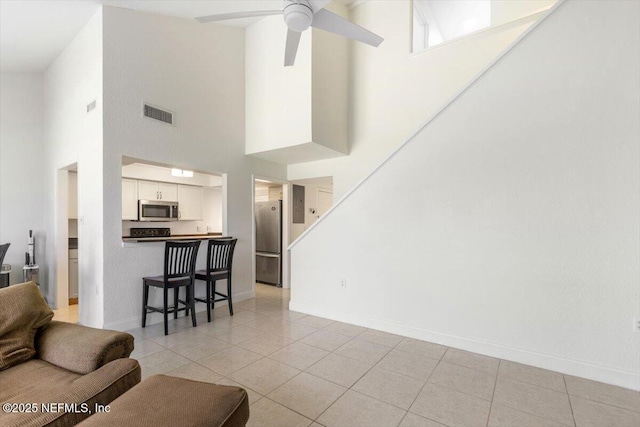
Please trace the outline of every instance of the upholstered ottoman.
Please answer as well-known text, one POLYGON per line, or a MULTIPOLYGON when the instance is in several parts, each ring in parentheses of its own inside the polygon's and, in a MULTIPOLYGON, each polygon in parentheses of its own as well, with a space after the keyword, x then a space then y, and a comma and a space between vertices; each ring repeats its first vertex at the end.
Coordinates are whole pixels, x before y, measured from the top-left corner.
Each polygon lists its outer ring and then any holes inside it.
POLYGON ((120 426, 143 427, 178 426, 244 427, 249 419, 249 405, 246 391, 238 387, 218 385, 162 375, 156 375, 146 379, 118 398, 109 405, 109 412, 100 412, 93 415, 78 425, 82 427, 107 426, 120 426))

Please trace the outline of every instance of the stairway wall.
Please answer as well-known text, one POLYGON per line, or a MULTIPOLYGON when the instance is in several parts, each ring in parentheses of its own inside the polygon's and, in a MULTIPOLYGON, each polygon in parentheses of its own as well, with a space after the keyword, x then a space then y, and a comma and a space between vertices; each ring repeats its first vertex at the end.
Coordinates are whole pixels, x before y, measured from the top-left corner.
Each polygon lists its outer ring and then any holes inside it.
MULTIPOLYGON (((350 42, 348 91, 349 103, 349 145, 348 156, 287 165, 287 172, 289 181, 329 176, 333 177, 334 193, 340 199, 421 127, 425 122, 499 55, 544 13, 537 14, 486 30, 450 43, 415 54, 410 53, 412 2, 408 0, 378 0, 353 3, 349 15, 350 20, 384 37, 382 44, 376 48, 357 42, 350 42)), ((324 90, 322 98, 329 103, 331 97, 336 98, 334 92, 324 90)), ((313 55, 314 77, 317 73, 317 55, 313 55)), ((334 120, 342 113, 334 112, 333 118, 326 116, 327 120, 334 120)), ((536 9, 547 5, 534 2, 536 9)), ((525 2, 532 14, 531 2, 525 2)), ((323 84, 326 77, 316 83, 323 84)), ((313 32, 314 37, 323 31, 313 32)))
POLYGON ((334 208, 291 248, 292 310, 314 314, 640 390, 640 334, 632 331, 632 317, 640 315, 640 75, 640 3, 625 1, 566 1, 334 208), (346 289, 340 288, 340 280, 346 280, 346 289))

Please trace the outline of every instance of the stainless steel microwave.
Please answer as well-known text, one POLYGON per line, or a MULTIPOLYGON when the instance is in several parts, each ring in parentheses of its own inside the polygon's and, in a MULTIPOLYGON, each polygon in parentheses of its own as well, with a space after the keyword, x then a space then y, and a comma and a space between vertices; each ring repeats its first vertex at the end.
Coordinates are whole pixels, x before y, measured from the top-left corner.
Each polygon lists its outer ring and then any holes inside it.
POLYGON ((158 222, 177 221, 179 218, 178 202, 173 202, 153 200, 139 200, 138 205, 138 221, 154 221, 158 222))

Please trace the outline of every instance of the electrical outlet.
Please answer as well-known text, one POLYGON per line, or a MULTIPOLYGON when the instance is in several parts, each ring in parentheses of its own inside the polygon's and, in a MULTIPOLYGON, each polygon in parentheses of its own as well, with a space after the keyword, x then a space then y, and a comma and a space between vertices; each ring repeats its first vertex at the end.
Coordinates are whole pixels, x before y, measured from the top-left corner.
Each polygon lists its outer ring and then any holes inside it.
POLYGON ((202 232, 202 229, 203 227, 199 225, 197 225, 197 232, 202 232))
POLYGON ((633 331, 636 332, 640 332, 640 317, 637 316, 633 318, 633 331))
POLYGON ((348 288, 347 287, 347 283, 346 279, 342 279, 341 281, 340 279, 340 287, 344 289, 348 288))

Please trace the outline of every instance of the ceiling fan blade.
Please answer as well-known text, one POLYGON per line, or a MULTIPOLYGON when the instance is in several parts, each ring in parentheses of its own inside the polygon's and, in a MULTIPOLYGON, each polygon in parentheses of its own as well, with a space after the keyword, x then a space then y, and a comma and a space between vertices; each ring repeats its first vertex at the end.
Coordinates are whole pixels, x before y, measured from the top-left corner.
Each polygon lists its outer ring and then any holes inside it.
POLYGON ((358 25, 351 22, 346 19, 331 12, 325 9, 321 9, 316 14, 315 12, 311 26, 317 28, 330 32, 377 47, 385 39, 358 25))
POLYGON ((257 11, 239 12, 213 15, 197 17, 195 18, 198 22, 203 23, 207 23, 228 20, 246 18, 262 17, 265 16, 282 14, 284 12, 281 10, 271 10, 267 11, 257 11))
POLYGON ((309 3, 314 13, 316 13, 320 10, 324 8, 330 1, 331 0, 309 0, 309 3))
POLYGON ((294 65, 295 60, 301 35, 301 33, 289 29, 287 34, 285 54, 284 66, 290 66, 294 65))

